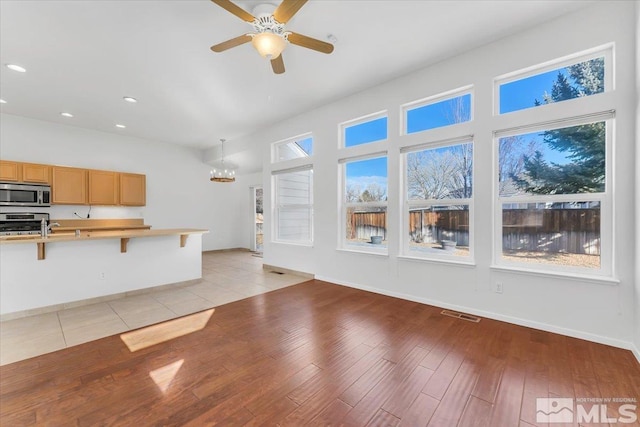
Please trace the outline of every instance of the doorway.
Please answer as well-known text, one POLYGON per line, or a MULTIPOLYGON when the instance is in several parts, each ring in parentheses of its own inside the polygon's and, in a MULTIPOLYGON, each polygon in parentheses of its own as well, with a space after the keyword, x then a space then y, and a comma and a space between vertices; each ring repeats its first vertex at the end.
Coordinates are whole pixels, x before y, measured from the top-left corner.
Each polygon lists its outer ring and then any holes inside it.
POLYGON ((251 188, 252 192, 252 245, 252 249, 257 255, 261 256, 263 252, 263 228, 264 224, 263 207, 263 186, 256 186, 251 188))

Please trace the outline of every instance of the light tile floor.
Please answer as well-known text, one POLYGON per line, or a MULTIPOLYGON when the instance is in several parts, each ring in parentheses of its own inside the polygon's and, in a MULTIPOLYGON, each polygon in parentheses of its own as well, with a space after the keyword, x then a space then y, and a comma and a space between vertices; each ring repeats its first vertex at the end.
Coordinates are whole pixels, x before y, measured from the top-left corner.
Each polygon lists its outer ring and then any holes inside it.
POLYGON ((203 278, 197 282, 154 291, 104 302, 67 309, 56 312, 0 322, 0 366, 123 332, 207 309, 309 280, 292 274, 277 274, 263 270, 262 259, 246 251, 203 253, 203 278))

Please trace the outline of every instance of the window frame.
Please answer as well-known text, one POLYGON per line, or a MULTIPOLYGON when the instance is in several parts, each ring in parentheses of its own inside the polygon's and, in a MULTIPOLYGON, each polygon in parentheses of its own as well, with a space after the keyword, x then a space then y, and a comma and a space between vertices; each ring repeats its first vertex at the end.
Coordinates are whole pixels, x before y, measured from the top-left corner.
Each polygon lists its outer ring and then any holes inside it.
POLYGON ((359 147, 366 147, 386 141, 389 139, 389 117, 387 109, 373 113, 340 123, 339 128, 338 149, 344 150, 363 149, 359 147), (387 130, 385 138, 355 145, 347 147, 346 144, 346 129, 352 127, 362 124, 377 120, 383 118, 387 118, 387 130))
POLYGON ((500 87, 505 84, 524 79, 558 69, 584 62, 604 56, 604 92, 585 97, 566 100, 556 104, 561 104, 608 93, 614 91, 614 69, 613 65, 614 47, 613 42, 599 46, 531 66, 497 76, 493 80, 493 112, 494 116, 504 116, 515 113, 520 113, 524 111, 528 111, 547 106, 545 104, 503 113, 500 113, 500 87))
POLYGON ((446 262, 470 264, 474 264, 474 210, 475 188, 476 148, 473 134, 458 137, 427 142, 406 146, 400 148, 400 156, 402 200, 402 206, 400 223, 401 231, 401 257, 440 262, 446 262), (422 151, 459 145, 471 142, 473 149, 472 183, 474 183, 471 198, 463 198, 457 199, 453 198, 445 199, 415 200, 409 200, 408 158, 409 154, 422 151), (437 206, 457 206, 460 205, 469 205, 469 256, 463 256, 446 253, 439 254, 426 252, 422 254, 410 248, 409 226, 410 222, 409 217, 411 209, 418 207, 427 208, 437 206))
POLYGON ((314 152, 313 146, 315 142, 313 138, 313 134, 310 132, 302 134, 296 136, 275 142, 271 144, 271 148, 270 152, 271 156, 271 163, 274 164, 285 162, 294 161, 301 159, 312 159, 314 152), (297 158, 289 159, 278 159, 278 148, 285 145, 292 143, 297 143, 297 141, 308 139, 311 138, 312 142, 312 153, 307 156, 297 158))
POLYGON ((539 123, 508 129, 493 131, 493 142, 493 194, 494 226, 493 267, 560 275, 574 274, 579 276, 614 277, 613 249, 614 245, 613 224, 613 172, 612 167, 615 136, 615 115, 613 111, 604 112, 539 123), (500 178, 499 173, 499 142, 501 138, 520 135, 528 133, 559 129, 593 123, 605 122, 605 184, 603 192, 566 194, 536 195, 526 195, 501 197, 499 191, 500 178), (549 263, 519 262, 503 259, 503 225, 502 220, 503 204, 591 202, 600 202, 600 265, 598 269, 593 268, 559 265, 549 263))
POLYGON ((285 169, 281 169, 272 171, 272 219, 272 242, 308 246, 312 246, 314 241, 314 181, 313 164, 303 165, 304 166, 285 169), (309 194, 309 204, 284 204, 278 203, 279 194, 278 191, 278 178, 284 175, 304 171, 310 171, 309 194), (309 240, 304 240, 288 239, 280 237, 280 214, 282 209, 309 209, 309 240))
POLYGON ((436 129, 449 128, 458 125, 466 124, 474 121, 474 85, 467 85, 458 88, 443 92, 403 104, 400 107, 400 130, 401 135, 412 135, 432 131, 436 129), (470 95, 470 119, 467 121, 437 127, 428 129, 424 129, 419 131, 408 133, 407 129, 408 125, 408 120, 407 116, 409 111, 448 100, 467 95, 470 95))
POLYGON ((346 237, 347 227, 346 221, 348 209, 360 207, 368 208, 385 207, 387 215, 387 221, 385 229, 388 236, 389 228, 388 216, 389 202, 388 171, 389 165, 389 158, 387 150, 382 152, 378 151, 364 155, 342 158, 338 160, 340 175, 339 183, 340 187, 339 196, 339 240, 338 249, 348 251, 384 255, 388 255, 388 239, 387 245, 378 247, 373 245, 367 246, 362 246, 349 243, 346 237), (385 157, 387 164, 387 200, 383 201, 365 202, 346 202, 346 195, 347 175, 346 177, 347 164, 360 161, 375 159, 385 157))

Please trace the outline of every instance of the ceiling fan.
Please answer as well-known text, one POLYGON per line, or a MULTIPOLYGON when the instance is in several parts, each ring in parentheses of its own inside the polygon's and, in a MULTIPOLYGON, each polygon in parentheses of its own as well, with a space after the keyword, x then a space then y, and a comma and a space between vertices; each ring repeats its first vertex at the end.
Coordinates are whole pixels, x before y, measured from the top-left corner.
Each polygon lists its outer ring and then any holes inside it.
POLYGON ((210 0, 214 3, 252 25, 255 32, 244 34, 211 47, 213 52, 222 52, 231 48, 247 43, 251 41, 253 45, 260 54, 270 60, 274 73, 281 74, 285 72, 284 64, 281 53, 289 43, 327 54, 331 53, 334 48, 332 44, 300 34, 286 30, 285 25, 308 0, 283 0, 279 6, 273 10, 273 5, 267 4, 258 5, 253 10, 253 14, 246 11, 229 0, 210 0))

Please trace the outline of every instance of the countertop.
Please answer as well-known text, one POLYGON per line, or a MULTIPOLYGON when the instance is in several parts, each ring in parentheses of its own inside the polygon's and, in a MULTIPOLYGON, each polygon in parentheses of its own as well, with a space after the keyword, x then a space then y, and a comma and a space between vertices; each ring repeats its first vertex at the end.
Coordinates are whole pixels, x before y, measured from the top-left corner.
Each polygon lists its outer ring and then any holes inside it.
POLYGON ((127 230, 99 231, 81 232, 79 236, 75 236, 75 232, 55 232, 44 238, 38 235, 22 236, 0 236, 0 244, 48 243, 105 239, 124 239, 176 235, 204 234, 209 232, 209 230, 203 229, 180 228, 174 229, 147 229, 141 230, 133 229, 127 230))

